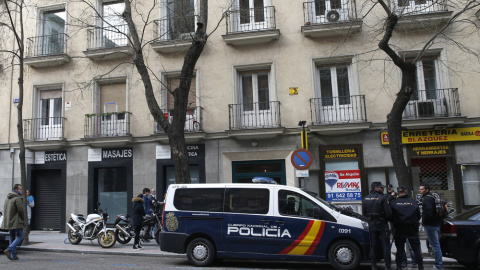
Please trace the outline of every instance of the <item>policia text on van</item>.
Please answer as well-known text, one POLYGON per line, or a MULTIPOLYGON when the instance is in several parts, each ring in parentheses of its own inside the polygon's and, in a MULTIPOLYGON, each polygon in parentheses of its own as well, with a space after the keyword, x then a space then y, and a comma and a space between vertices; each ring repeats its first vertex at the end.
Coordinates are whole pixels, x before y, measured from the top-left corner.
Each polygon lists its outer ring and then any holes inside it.
POLYGON ((161 250, 178 253, 186 253, 190 263, 196 266, 208 266, 217 258, 236 258, 286 260, 328 262, 337 269, 356 269, 362 260, 367 259, 369 252, 369 236, 366 222, 353 214, 349 215, 327 203, 315 195, 294 187, 275 185, 243 184, 194 184, 182 185, 174 184, 169 187, 165 200, 161 236, 161 250))

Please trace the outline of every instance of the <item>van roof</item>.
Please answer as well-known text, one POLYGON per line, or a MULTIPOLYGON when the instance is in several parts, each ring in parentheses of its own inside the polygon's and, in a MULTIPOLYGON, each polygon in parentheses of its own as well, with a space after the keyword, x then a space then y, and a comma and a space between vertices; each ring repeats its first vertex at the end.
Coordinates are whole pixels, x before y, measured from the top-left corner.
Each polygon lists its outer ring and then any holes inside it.
POLYGON ((301 188, 283 185, 276 185, 261 183, 201 183, 199 184, 172 184, 168 187, 183 188, 221 188, 229 187, 242 188, 281 188, 298 190, 302 190, 301 188))

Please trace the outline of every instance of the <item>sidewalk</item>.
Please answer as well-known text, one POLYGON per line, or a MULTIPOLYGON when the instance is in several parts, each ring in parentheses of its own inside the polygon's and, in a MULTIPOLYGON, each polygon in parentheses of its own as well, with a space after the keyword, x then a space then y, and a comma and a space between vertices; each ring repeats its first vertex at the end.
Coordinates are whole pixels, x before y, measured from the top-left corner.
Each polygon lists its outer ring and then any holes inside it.
MULTIPOLYGON (((69 244, 66 233, 60 233, 56 231, 32 231, 30 234, 30 244, 19 248, 21 250, 32 250, 41 251, 62 252, 96 254, 109 254, 122 255, 145 256, 176 256, 185 258, 185 254, 178 254, 161 251, 158 245, 153 238, 149 243, 143 243, 143 250, 133 250, 133 239, 127 244, 121 244, 117 242, 112 248, 103 248, 98 244, 97 239, 92 241, 88 240, 82 240, 80 244, 76 245, 69 244)), ((434 260, 433 257, 428 254, 425 239, 421 239, 422 250, 425 264, 433 264, 434 260)), ((443 257, 443 263, 447 265, 458 264, 454 259, 443 257)), ((392 262, 395 258, 396 248, 394 244, 391 249, 392 253, 392 262)))
POLYGON ((110 248, 102 248, 98 243, 97 239, 92 241, 88 240, 83 240, 77 245, 73 245, 68 241, 66 233, 61 233, 57 231, 31 231, 29 236, 30 244, 19 247, 20 250, 33 250, 40 251, 63 252, 77 253, 94 254, 107 254, 124 255, 147 256, 180 256, 184 257, 186 255, 163 252, 160 250, 159 246, 154 239, 151 239, 149 243, 143 243, 143 250, 133 250, 133 239, 127 244, 121 244, 116 242, 114 246, 110 248))

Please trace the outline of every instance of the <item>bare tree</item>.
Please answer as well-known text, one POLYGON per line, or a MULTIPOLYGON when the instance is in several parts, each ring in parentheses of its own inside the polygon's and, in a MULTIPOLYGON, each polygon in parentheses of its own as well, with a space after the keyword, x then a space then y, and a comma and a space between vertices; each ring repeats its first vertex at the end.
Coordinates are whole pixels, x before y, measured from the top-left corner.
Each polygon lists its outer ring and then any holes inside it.
MULTIPOLYGON (((472 24, 477 30, 475 23, 462 17, 466 12, 477 8, 480 4, 475 0, 460 1, 453 3, 452 7, 458 11, 453 13, 447 23, 433 31, 428 39, 422 46, 422 48, 414 58, 409 59, 405 59, 394 50, 391 40, 394 32, 397 28, 398 22, 404 14, 392 10, 392 6, 383 0, 378 0, 378 2, 386 13, 387 16, 385 20, 383 37, 378 44, 379 48, 384 51, 393 62, 401 71, 401 85, 391 110, 387 117, 387 122, 391 157, 395 170, 399 185, 403 185, 407 186, 410 181, 411 175, 406 165, 403 152, 402 141, 402 119, 404 111, 413 94, 417 91, 417 69, 415 63, 420 60, 427 50, 435 41, 441 37, 450 41, 463 51, 473 54, 476 59, 478 56, 474 51, 465 49, 469 47, 454 40, 455 38, 448 36, 452 34, 452 26, 455 24, 467 23, 472 24)), ((441 5, 440 0, 436 0, 430 5, 441 5)))
MULTIPOLYGON (((13 38, 15 46, 12 48, 0 48, 0 52, 8 54, 12 57, 12 64, 10 68, 18 70, 18 82, 19 100, 17 106, 17 129, 18 141, 20 150, 19 153, 21 177, 21 185, 26 189, 27 185, 26 178, 25 146, 23 132, 23 119, 24 75, 24 24, 23 26, 25 4, 23 0, 2 0, 5 11, 0 14, 0 27, 6 30, 5 34, 13 38)), ((29 237, 28 222, 24 222, 24 228, 25 234, 24 243, 28 245, 29 237)), ((24 212, 27 213, 27 203, 24 203, 24 212)), ((23 197, 24 201, 27 202, 26 192, 24 192, 23 197)))

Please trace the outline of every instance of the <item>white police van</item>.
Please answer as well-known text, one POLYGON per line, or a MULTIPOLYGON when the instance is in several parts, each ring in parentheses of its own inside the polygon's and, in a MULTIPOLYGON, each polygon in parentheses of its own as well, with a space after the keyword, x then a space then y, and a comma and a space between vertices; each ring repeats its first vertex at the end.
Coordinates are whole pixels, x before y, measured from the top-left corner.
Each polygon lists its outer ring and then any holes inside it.
POLYGON ((250 184, 171 184, 165 197, 160 246, 162 251, 186 254, 190 263, 195 266, 208 266, 217 258, 274 259, 275 260, 329 262, 335 269, 356 269, 362 260, 368 258, 369 250, 369 237, 367 224, 363 216, 337 208, 321 199, 315 194, 298 188, 280 185, 250 184))

